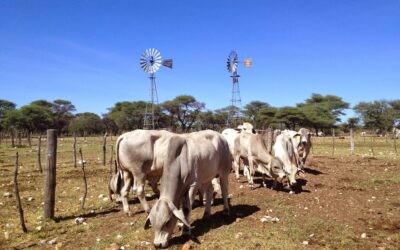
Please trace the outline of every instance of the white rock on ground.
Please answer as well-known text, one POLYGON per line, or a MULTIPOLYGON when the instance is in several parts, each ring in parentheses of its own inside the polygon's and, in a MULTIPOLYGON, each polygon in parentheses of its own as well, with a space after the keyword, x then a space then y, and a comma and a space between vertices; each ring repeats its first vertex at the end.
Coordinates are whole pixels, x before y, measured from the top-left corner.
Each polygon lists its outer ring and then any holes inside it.
POLYGON ((34 200, 34 198, 30 196, 31 197, 29 197, 26 199, 30 202, 34 200))
POLYGON ((6 198, 12 197, 12 193, 10 192, 5 192, 3 195, 3 197, 8 197, 6 198))
POLYGON ((57 238, 53 238, 55 239, 52 239, 48 241, 47 242, 47 243, 52 245, 57 243, 57 238))
POLYGON ((97 197, 100 199, 104 198, 106 196, 103 194, 101 194, 97 197))
POLYGON ((143 246, 147 246, 151 244, 150 242, 146 241, 141 241, 140 245, 143 246))
POLYGON ((76 217, 78 218, 75 218, 74 222, 76 223, 74 224, 78 224, 76 225, 81 224, 85 221, 85 218, 80 217, 76 217))
POLYGON ((273 217, 275 218, 272 218, 271 222, 276 223, 280 221, 281 220, 277 217, 273 217))
POLYGON ((235 236, 235 239, 240 239, 238 238, 242 237, 243 233, 242 232, 238 232, 235 236))
POLYGON ((10 236, 9 232, 4 232, 4 237, 7 241, 10 237, 10 236))
POLYGON ((366 233, 362 233, 361 236, 362 239, 364 239, 368 236, 367 235, 366 233))
POLYGON ((310 243, 307 241, 303 241, 302 244, 304 245, 308 245, 310 243))
POLYGON ((123 237, 123 236, 118 234, 116 237, 118 239, 122 239, 123 237))

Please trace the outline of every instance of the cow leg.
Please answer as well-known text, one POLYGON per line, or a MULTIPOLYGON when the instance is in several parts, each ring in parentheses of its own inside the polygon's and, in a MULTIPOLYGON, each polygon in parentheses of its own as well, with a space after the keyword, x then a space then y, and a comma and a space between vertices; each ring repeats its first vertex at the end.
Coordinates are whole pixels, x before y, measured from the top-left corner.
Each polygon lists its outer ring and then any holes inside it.
POLYGON ((144 192, 145 182, 145 176, 140 176, 136 178, 135 177, 136 183, 136 189, 137 195, 139 199, 139 200, 143 207, 146 213, 149 213, 150 211, 150 207, 146 200, 144 192))
POLYGON ((132 174, 126 171, 123 171, 123 174, 124 184, 120 192, 123 206, 123 210, 129 217, 131 214, 131 212, 129 210, 129 206, 128 197, 130 189, 132 185, 132 174))
POLYGON ((211 206, 212 196, 213 188, 211 183, 209 183, 204 186, 203 187, 205 195, 205 208, 203 218, 209 219, 208 218, 210 217, 211 213, 211 206))
POLYGON ((253 179, 254 173, 254 162, 252 157, 249 157, 248 161, 249 163, 249 170, 248 179, 249 185, 251 189, 254 189, 254 183, 253 179))
MULTIPOLYGON (((195 184, 192 184, 188 192, 187 191, 183 198, 182 205, 183 212, 187 221, 189 222, 191 212, 195 197, 199 189, 197 186, 196 182, 195 184)), ((183 225, 182 234, 184 236, 190 236, 191 233, 190 228, 185 225, 183 225)))
POLYGON ((148 179, 148 182, 153 191, 156 195, 159 195, 160 194, 160 190, 158 188, 158 179, 160 178, 150 178, 152 179, 148 179))
POLYGON ((236 178, 238 181, 240 177, 239 171, 240 163, 239 165, 240 161, 239 156, 237 157, 235 157, 234 161, 233 159, 233 164, 236 178))
POLYGON ((220 175, 220 179, 222 195, 224 204, 224 214, 225 214, 229 215, 230 211, 228 199, 228 176, 227 174, 225 175, 220 175))

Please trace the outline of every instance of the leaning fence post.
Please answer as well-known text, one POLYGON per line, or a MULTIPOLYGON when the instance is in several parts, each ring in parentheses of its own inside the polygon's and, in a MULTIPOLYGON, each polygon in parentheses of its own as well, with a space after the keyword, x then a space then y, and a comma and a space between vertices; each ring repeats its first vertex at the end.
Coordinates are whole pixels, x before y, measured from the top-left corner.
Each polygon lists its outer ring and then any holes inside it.
POLYGON ((46 175, 45 179, 44 198, 44 218, 50 219, 54 219, 55 196, 56 182, 56 164, 57 142, 57 129, 48 129, 47 132, 46 158, 46 175))
POLYGON ((87 181, 85 171, 84 164, 85 166, 85 161, 83 159, 82 151, 80 147, 79 152, 80 156, 80 160, 81 168, 83 173, 84 189, 84 195, 83 195, 80 208, 83 209, 84 207, 85 202, 87 195, 87 181))
POLYGON ((103 137, 103 144, 102 148, 103 152, 103 166, 106 166, 106 145, 107 133, 106 131, 103 137))
POLYGON ((352 128, 350 128, 350 149, 351 155, 354 155, 354 149, 355 145, 354 138, 354 133, 352 128))
POLYGON ((397 155, 397 147, 396 142, 397 138, 398 137, 394 136, 394 147, 396 155, 397 155))
POLYGON ((18 183, 17 181, 19 162, 19 156, 17 151, 16 153, 16 158, 14 176, 14 189, 16 197, 16 201, 17 207, 19 214, 20 221, 23 232, 27 233, 27 229, 26 227, 24 218, 24 214, 21 203, 20 199, 18 183))
POLYGON ((76 134, 74 131, 73 136, 73 158, 74 166, 75 168, 77 167, 77 163, 76 148, 76 134))
POLYGON ((334 156, 335 148, 335 131, 333 127, 332 129, 332 156, 334 156))
POLYGON ((43 172, 42 168, 41 159, 41 134, 39 134, 37 142, 38 152, 37 151, 38 163, 38 169, 41 174, 43 172))

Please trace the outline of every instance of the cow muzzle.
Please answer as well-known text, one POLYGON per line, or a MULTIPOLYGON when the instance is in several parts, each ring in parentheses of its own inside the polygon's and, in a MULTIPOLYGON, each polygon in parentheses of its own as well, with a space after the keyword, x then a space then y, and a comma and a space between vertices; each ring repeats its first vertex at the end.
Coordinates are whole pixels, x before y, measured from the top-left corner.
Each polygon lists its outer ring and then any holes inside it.
POLYGON ((157 241, 155 240, 153 243, 156 249, 157 248, 164 248, 168 247, 168 241, 161 241, 163 242, 157 241))

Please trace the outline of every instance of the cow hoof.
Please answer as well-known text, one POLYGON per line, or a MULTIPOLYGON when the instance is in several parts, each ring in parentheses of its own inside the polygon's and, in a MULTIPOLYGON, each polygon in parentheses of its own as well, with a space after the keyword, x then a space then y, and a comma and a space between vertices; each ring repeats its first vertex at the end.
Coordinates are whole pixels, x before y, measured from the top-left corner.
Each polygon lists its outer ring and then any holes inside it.
POLYGON ((224 209, 223 211, 223 215, 228 216, 230 215, 230 210, 228 209, 224 209))
POLYGON ((185 237, 191 237, 191 230, 190 229, 186 229, 184 228, 182 232, 182 236, 185 237))
POLYGON ((204 213, 203 215, 203 219, 204 219, 208 220, 210 217, 211 216, 210 213, 204 213))

